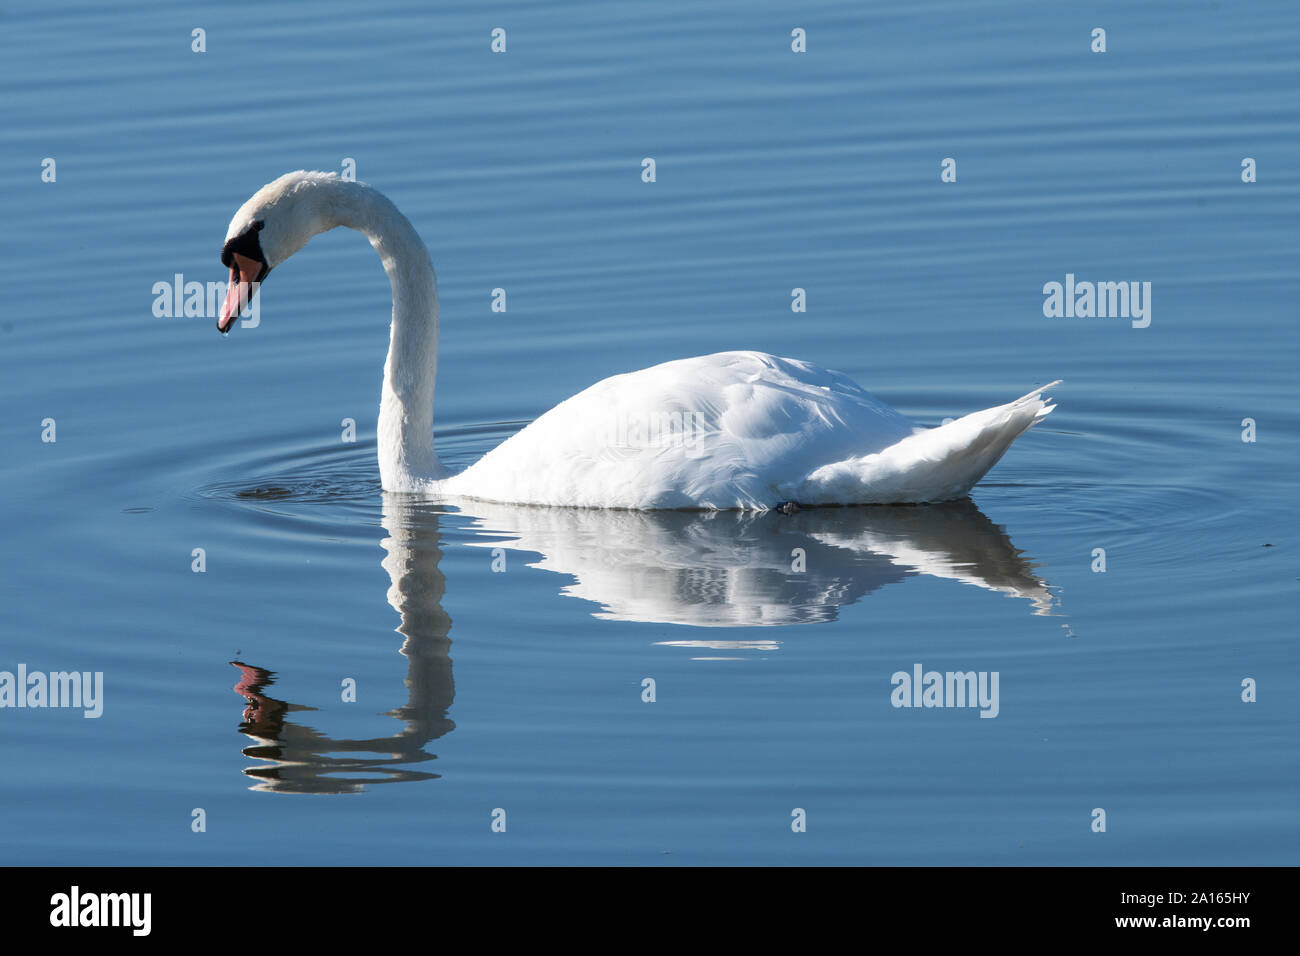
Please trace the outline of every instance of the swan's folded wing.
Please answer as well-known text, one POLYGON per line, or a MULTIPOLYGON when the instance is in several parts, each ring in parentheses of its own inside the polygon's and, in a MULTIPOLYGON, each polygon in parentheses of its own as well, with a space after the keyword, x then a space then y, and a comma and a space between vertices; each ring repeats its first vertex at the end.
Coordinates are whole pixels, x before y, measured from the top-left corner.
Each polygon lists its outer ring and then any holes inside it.
POLYGON ((789 497, 813 465, 887 447, 912 433, 912 423, 840 374, 801 362, 753 352, 732 352, 675 361, 601 381, 552 409, 461 474, 443 484, 442 491, 490 500, 619 508, 768 508, 789 497))

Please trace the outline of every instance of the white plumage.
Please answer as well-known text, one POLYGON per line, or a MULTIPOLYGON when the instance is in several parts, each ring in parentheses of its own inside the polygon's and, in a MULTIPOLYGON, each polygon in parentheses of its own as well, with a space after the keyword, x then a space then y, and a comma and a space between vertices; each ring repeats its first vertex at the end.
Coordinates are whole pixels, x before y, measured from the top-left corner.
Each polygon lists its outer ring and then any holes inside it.
POLYGON ((803 505, 940 501, 962 497, 992 467, 1015 438, 1052 408, 1035 393, 1006 406, 982 411, 935 429, 921 430, 840 373, 800 361, 754 352, 728 352, 674 361, 605 379, 556 406, 457 476, 435 484, 438 491, 490 500, 550 505, 628 508, 766 509, 791 500, 803 505))
POLYGON ((802 506, 943 501, 965 496, 1019 435, 1053 410, 1041 387, 1014 402, 974 413, 934 429, 920 429, 842 374, 809 363, 750 351, 727 352, 675 361, 605 379, 561 403, 456 476, 446 476, 433 453, 432 413, 438 332, 436 281, 426 247, 397 207, 370 187, 326 173, 290 173, 260 190, 232 219, 228 239, 246 234, 255 221, 268 267, 277 266, 316 233, 341 225, 364 231, 380 255, 393 287, 393 319, 378 428, 381 479, 385 490, 430 493, 526 504, 631 509, 768 509, 790 501, 802 506))

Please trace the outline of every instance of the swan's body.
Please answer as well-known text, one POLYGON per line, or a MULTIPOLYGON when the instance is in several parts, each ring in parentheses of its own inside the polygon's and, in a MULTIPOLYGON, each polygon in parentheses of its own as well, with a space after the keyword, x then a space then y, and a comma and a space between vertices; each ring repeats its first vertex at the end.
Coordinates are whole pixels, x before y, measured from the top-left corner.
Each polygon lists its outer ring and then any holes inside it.
POLYGON ((1011 444, 1048 406, 1034 394, 1017 403, 964 418, 938 429, 917 431, 908 420, 840 374, 807 363, 756 352, 729 352, 674 361, 604 380, 556 406, 459 475, 435 484, 438 491, 491 500, 584 507, 762 509, 790 500, 806 505, 947 500, 964 496, 1011 444))
POLYGON ((379 466, 384 490, 461 496, 512 503, 609 508, 766 509, 791 500, 805 506, 940 501, 964 497, 1018 436, 1053 409, 1038 389, 1012 403, 980 411, 934 429, 920 429, 841 374, 808 363, 755 352, 730 352, 679 360, 603 380, 556 406, 458 475, 446 476, 434 455, 432 417, 438 334, 436 280, 428 252, 415 230, 390 201, 370 187, 322 173, 295 172, 282 177, 256 193, 233 218, 222 258, 232 270, 232 287, 218 328, 227 332, 239 311, 238 282, 254 283, 320 232, 342 225, 363 231, 380 254, 393 287, 393 316, 378 425, 379 466))

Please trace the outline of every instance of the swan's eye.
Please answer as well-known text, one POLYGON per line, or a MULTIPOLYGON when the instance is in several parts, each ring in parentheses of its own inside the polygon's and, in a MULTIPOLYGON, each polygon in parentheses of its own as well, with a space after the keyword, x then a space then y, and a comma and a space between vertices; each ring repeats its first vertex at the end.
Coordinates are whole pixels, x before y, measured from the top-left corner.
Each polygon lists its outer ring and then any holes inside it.
POLYGON ((259 220, 251 222, 241 232, 227 240, 222 249, 221 258, 222 264, 229 268, 232 263, 232 256, 238 254, 254 261, 266 264, 266 259, 261 249, 258 234, 264 226, 264 221, 259 220))

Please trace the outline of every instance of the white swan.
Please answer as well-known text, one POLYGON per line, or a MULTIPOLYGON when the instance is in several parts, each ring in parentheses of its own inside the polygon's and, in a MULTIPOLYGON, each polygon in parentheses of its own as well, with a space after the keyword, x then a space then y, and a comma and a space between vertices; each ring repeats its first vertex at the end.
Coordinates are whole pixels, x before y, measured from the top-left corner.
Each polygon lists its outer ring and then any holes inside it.
POLYGON ((234 215, 221 253, 231 281, 217 329, 227 333, 262 279, 319 233, 343 225, 363 232, 379 254, 392 285, 393 311, 377 431, 380 475, 384 490, 458 496, 510 503, 633 509, 767 509, 793 502, 802 506, 943 501, 963 497, 1018 437, 1055 407, 1040 395, 1056 381, 1008 404, 976 412, 935 429, 920 429, 842 374, 803 362, 750 351, 728 352, 674 361, 605 379, 556 406, 459 474, 447 476, 434 453, 432 419, 438 338, 436 278, 428 251, 409 221, 378 190, 331 174, 300 171, 286 174, 260 189, 234 215))

